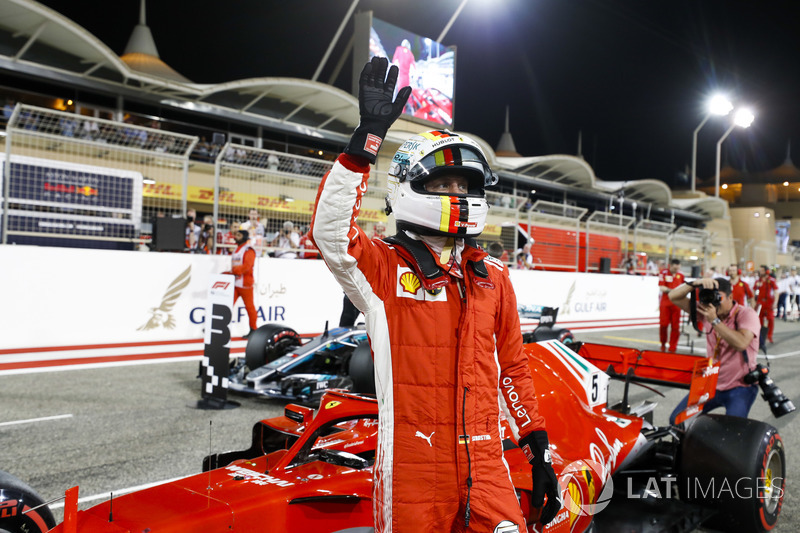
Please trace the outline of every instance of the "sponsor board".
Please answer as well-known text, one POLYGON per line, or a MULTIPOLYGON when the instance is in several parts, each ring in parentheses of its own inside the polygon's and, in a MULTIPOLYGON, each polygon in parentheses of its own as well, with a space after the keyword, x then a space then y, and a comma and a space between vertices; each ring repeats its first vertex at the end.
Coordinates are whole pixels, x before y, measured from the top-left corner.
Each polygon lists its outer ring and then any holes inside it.
MULTIPOLYGON (((230 257, 195 254, 98 250, 28 246, 0 246, 0 260, 4 275, 0 279, 0 319, 4 332, 0 342, 0 349, 163 341, 202 339, 205 303, 211 276, 230 269, 230 257)), ((273 322, 286 324, 302 334, 320 333, 326 323, 337 324, 342 310, 342 291, 323 261, 259 258, 255 266, 255 304, 259 312, 258 325, 273 322)), ((536 296, 535 305, 563 307, 565 303, 605 298, 605 310, 582 313, 581 320, 636 319, 656 301, 656 279, 642 276, 618 276, 530 271, 511 271, 511 279, 521 304, 529 293, 536 296), (600 275, 606 296, 588 289, 598 286, 600 275)), ((407 277, 400 281, 405 272, 397 272, 397 292, 411 298, 438 299, 446 297, 446 291, 431 295, 407 277)), ((246 312, 240 300, 234 304, 231 316, 231 335, 238 337, 249 331, 246 312)), ((568 327, 576 312, 574 305, 572 314, 559 313, 559 324, 568 327)))

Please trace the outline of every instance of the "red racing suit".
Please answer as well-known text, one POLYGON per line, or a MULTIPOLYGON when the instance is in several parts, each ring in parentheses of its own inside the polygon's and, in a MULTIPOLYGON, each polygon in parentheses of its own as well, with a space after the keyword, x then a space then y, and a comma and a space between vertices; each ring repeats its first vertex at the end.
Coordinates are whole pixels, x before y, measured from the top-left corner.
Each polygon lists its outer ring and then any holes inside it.
POLYGON ((231 273, 235 276, 234 297, 234 303, 241 297, 243 303, 248 314, 249 326, 251 330, 255 330, 257 326, 257 312, 254 302, 254 279, 253 272, 256 254, 255 250, 247 243, 238 246, 232 255, 232 266, 231 273))
POLYGON ((505 266, 468 242, 461 253, 460 278, 445 270, 426 245, 402 233, 386 240, 370 239, 355 223, 370 174, 367 160, 342 153, 321 183, 310 232, 325 261, 353 303, 363 312, 374 358, 379 414, 378 448, 374 470, 373 506, 376 532, 405 531, 465 531, 465 504, 470 504, 469 530, 492 531, 501 520, 511 520, 525 532, 525 524, 503 454, 498 395, 502 395, 520 436, 544 428, 544 420, 539 414, 532 379, 523 348, 515 295, 505 266))
POLYGON ((736 283, 732 283, 732 289, 731 298, 739 304, 745 306, 746 301, 754 296, 753 292, 749 285, 743 280, 740 278, 736 283))
MULTIPOLYGON (((671 328, 669 332, 669 350, 675 353, 680 333, 680 325, 681 309, 669 300, 668 292, 662 292, 660 303, 660 339, 662 352, 665 349, 667 340, 667 329, 671 328)), ((673 275, 668 267, 660 271, 658 287, 665 286, 671 290, 681 285, 685 282, 685 277, 680 271, 673 275)))
POLYGON ((775 296, 778 290, 777 282, 770 276, 768 275, 757 280, 754 286, 755 291, 757 295, 756 300, 757 306, 760 306, 759 317, 762 327, 767 323, 768 330, 767 333, 767 340, 773 343, 774 319, 774 314, 773 309, 775 302, 775 296))

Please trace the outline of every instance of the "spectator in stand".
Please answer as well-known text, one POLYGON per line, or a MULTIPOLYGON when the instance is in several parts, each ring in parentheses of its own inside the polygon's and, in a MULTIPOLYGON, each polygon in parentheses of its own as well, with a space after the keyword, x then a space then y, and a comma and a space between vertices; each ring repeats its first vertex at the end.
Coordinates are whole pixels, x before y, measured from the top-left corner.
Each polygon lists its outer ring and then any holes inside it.
POLYGON ((196 219, 197 215, 195 209, 188 209, 186 219, 185 242, 185 246, 190 252, 195 250, 201 233, 201 227, 199 223, 196 219))
POLYGON ((742 278, 750 287, 754 289, 755 284, 758 280, 758 276, 756 274, 753 270, 749 270, 744 274, 739 274, 742 278))
POLYGON ((299 257, 302 259, 318 259, 320 258, 318 250, 310 236, 308 231, 302 235, 300 239, 300 250, 299 257))
POLYGON ((210 149, 209 145, 205 136, 202 136, 193 151, 193 155, 197 158, 204 161, 208 161, 210 158, 210 149))
POLYGON ((659 289, 661 293, 660 308, 660 334, 661 352, 666 351, 667 335, 669 329, 669 351, 673 353, 676 352, 678 339, 680 334, 680 325, 681 309, 670 300, 668 293, 673 289, 681 285, 685 282, 685 276, 679 271, 681 263, 679 259, 673 259, 670 263, 670 267, 662 270, 659 276, 659 289))
POLYGON ((775 296, 778 289, 777 284, 770 274, 770 270, 767 266, 763 265, 759 268, 759 278, 756 282, 754 287, 759 313, 759 317, 762 327, 762 334, 764 326, 767 328, 766 337, 769 343, 773 344, 774 316, 773 308, 775 304, 775 296))
POLYGON ((750 308, 755 306, 754 294, 749 284, 740 277, 740 271, 737 265, 731 264, 728 269, 728 274, 732 290, 731 298, 740 305, 744 306, 746 300, 750 308))
POLYGON ((273 241, 273 246, 277 247, 273 255, 278 258, 289 259, 297 259, 297 251, 300 247, 300 237, 293 224, 291 221, 285 221, 281 232, 275 241, 273 241))
POLYGON ((489 255, 497 259, 498 259, 504 263, 508 263, 508 253, 505 249, 503 243, 498 241, 496 241, 489 244, 487 248, 489 255))
POLYGON ((618 268, 621 273, 630 274, 634 274, 634 263, 633 259, 630 255, 626 255, 621 258, 618 268))
POLYGON ((257 328, 257 311, 254 302, 254 267, 256 256, 256 252, 248 242, 249 238, 248 231, 240 228, 234 235, 237 246, 232 255, 232 269, 222 273, 235 275, 234 298, 234 305, 240 297, 248 314, 250 331, 242 337, 247 338, 257 328))
POLYGON ((4 122, 7 124, 10 119, 14 109, 15 104, 12 99, 7 98, 3 111, 4 122))
POLYGON ((274 171, 278 170, 280 164, 280 160, 277 155, 273 154, 275 153, 270 153, 267 159, 268 169, 274 171))
POLYGON ((258 257, 264 254, 264 247, 265 227, 260 218, 258 211, 252 208, 249 212, 249 219, 241 225, 241 229, 248 231, 250 244, 255 250, 258 257))
POLYGON ((534 270, 534 261, 531 250, 532 248, 532 238, 531 241, 527 242, 522 248, 517 250, 515 254, 517 257, 517 268, 525 270, 534 270))
POLYGON ((373 225, 373 229, 372 238, 385 239, 386 237, 386 227, 384 222, 378 221, 373 225))
POLYGON ((657 276, 659 273, 659 269, 657 264, 650 258, 647 263, 646 267, 646 271, 647 275, 657 276))
POLYGON ((213 246, 215 230, 214 226, 213 215, 206 215, 204 217, 197 243, 195 250, 196 253, 210 254, 213 246))
POLYGON ((241 225, 234 222, 230 224, 228 231, 224 232, 220 231, 216 231, 216 255, 231 255, 236 247, 235 236, 236 229, 241 225))
POLYGON ((789 301, 792 296, 792 281, 787 270, 782 270, 779 278, 777 281, 778 292, 777 313, 777 318, 781 319, 785 322, 787 319, 787 310, 790 305, 789 301))

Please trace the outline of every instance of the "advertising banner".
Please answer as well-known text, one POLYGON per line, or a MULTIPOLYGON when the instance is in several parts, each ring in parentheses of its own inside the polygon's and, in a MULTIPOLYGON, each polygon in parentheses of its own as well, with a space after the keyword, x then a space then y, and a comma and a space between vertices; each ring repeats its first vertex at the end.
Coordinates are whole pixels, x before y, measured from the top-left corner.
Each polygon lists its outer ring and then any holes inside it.
MULTIPOLYGON (((211 277, 231 269, 230 257, 196 254, 99 250, 9 245, 0 247, 0 322, 4 334, 0 338, 0 349, 40 347, 181 341, 204 338, 208 289, 211 277)), ((544 306, 559 307, 558 324, 571 329, 622 328, 657 324, 657 277, 511 270, 511 279, 516 291, 524 331, 534 328, 539 319, 525 318, 525 307, 544 306)), ((302 334, 317 334, 338 323, 342 310, 343 292, 322 260, 280 259, 266 257, 257 259, 255 266, 255 303, 258 313, 258 325, 277 323, 287 325, 302 334)), ((249 331, 247 313, 239 300, 232 308, 230 329, 232 337, 239 338, 249 331)))

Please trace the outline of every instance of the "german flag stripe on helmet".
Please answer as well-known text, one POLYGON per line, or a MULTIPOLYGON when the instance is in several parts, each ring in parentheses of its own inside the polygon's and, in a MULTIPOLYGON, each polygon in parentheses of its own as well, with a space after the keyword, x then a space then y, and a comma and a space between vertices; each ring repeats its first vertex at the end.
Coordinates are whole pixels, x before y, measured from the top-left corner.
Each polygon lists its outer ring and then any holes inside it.
POLYGON ((441 130, 435 130, 422 133, 419 135, 429 140, 437 140, 443 137, 447 137, 456 136, 455 134, 445 131, 441 130))
POLYGON ((467 232, 467 224, 469 217, 468 203, 467 199, 453 196, 441 196, 440 199, 442 206, 439 231, 454 234, 463 234, 467 232))

